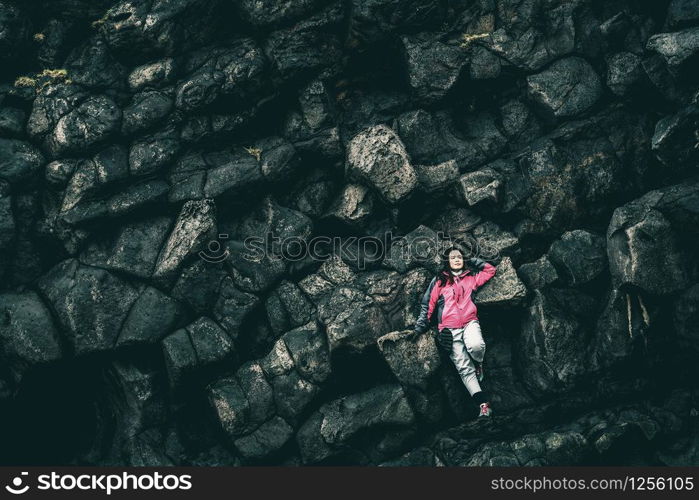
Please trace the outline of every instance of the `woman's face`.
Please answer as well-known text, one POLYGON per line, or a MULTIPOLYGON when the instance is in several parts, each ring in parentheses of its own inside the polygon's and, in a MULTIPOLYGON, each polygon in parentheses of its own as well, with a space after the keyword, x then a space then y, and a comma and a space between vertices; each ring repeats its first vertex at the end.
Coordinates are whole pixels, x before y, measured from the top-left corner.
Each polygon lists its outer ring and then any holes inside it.
POLYGON ((463 257, 460 251, 456 250, 451 250, 448 257, 449 259, 449 266, 453 271, 457 271, 463 269, 463 257))

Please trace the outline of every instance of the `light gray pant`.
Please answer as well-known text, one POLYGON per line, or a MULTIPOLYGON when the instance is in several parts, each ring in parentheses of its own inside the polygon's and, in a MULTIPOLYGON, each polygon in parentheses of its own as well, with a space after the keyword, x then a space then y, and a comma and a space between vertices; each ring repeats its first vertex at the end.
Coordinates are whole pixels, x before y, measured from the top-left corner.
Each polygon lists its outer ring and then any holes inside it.
POLYGON ((482 390, 475 374, 475 366, 473 360, 479 363, 483 362, 486 347, 481 332, 480 325, 478 320, 472 320, 463 328, 450 329, 453 337, 452 350, 450 357, 454 363, 460 376, 470 395, 482 390))

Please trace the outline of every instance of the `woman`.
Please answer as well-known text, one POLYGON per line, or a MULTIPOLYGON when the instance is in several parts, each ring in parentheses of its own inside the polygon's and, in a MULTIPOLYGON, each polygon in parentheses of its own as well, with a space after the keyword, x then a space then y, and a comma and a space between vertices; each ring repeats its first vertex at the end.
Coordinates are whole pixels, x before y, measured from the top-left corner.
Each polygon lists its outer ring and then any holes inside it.
POLYGON ((483 378, 483 362, 485 351, 485 344, 483 340, 477 315, 477 309, 471 298, 472 292, 492 278, 496 272, 496 267, 474 256, 467 262, 478 269, 476 275, 464 269, 464 255, 458 247, 450 247, 443 255, 443 269, 432 280, 421 301, 421 311, 415 325, 415 334, 421 334, 428 330, 430 321, 436 308, 438 328, 438 344, 450 353, 450 358, 454 363, 469 393, 480 408, 479 417, 489 417, 491 413, 490 405, 479 383, 483 378))

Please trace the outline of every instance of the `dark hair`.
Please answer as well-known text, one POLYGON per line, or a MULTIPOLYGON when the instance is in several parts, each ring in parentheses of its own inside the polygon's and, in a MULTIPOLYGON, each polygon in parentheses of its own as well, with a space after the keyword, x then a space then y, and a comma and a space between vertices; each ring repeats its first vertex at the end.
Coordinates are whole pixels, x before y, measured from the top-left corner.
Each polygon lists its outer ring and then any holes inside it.
POLYGON ((466 266, 466 253, 462 247, 454 245, 452 245, 443 252, 441 256, 442 266, 440 270, 437 275, 437 280, 440 287, 442 287, 447 283, 451 284, 453 281, 453 277, 449 263, 449 255, 451 251, 456 250, 460 252, 464 261, 464 266, 466 266))

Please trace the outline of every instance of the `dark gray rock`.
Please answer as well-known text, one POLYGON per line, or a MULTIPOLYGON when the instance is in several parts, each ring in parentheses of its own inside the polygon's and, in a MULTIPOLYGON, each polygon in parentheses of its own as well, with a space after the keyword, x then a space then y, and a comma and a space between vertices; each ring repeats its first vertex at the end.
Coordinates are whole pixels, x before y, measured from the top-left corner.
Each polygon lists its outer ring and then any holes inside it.
POLYGON ((401 427, 410 426, 414 421, 414 415, 400 386, 380 385, 365 392, 354 394, 335 400, 324 405, 304 423, 297 433, 296 438, 305 464, 319 462, 333 455, 360 432, 378 426, 396 426, 401 427))
POLYGON ((161 60, 139 66, 132 70, 128 77, 128 82, 129 88, 133 91, 138 91, 148 87, 160 87, 169 83, 173 80, 177 67, 175 60, 172 58, 166 58, 161 60))
POLYGON ((285 182, 290 180, 295 176, 300 165, 300 159, 293 145, 284 139, 279 137, 270 137, 255 143, 254 150, 260 150, 260 167, 263 177, 269 182, 285 182))
POLYGON ((641 58, 635 54, 628 52, 621 52, 611 55, 607 60, 607 65, 608 69, 606 85, 617 95, 622 96, 626 95, 629 91, 640 79, 643 74, 641 63, 641 58))
POLYGON ((235 3, 237 10, 244 21, 252 26, 256 28, 265 28, 275 26, 290 24, 306 16, 321 7, 325 2, 324 0, 307 0, 297 1, 285 0, 280 2, 267 0, 263 1, 241 0, 235 3))
POLYGON ((53 362, 64 357, 60 339, 49 310, 36 293, 32 292, 17 293, 11 292, 0 295, 0 351, 5 365, 12 374, 15 382, 19 383, 26 372, 37 366, 53 362))
POLYGON ((278 335, 289 330, 302 326, 310 321, 315 311, 315 307, 304 295, 298 286, 288 281, 284 280, 279 285, 269 296, 265 302, 265 306, 269 323, 273 331, 278 335))
POLYGON ((408 270, 420 266, 424 267, 435 273, 439 271, 441 267, 441 253, 448 246, 446 242, 441 240, 438 234, 427 226, 420 225, 420 226, 392 244, 384 260, 383 265, 404 274, 408 270))
POLYGON ((426 193, 432 193, 448 189, 457 179, 459 174, 458 165, 455 160, 450 160, 445 162, 434 165, 414 165, 420 186, 426 193))
MULTIPOLYGON (((15 242, 16 232, 16 227, 12 207, 12 201, 10 187, 8 182, 0 181, 0 255, 10 250, 15 242)), ((4 265, 0 265, 0 277, 4 270, 4 265)), ((7 262, 4 257, 2 262, 7 262)))
POLYGON ((642 197, 616 209, 613 214, 607 230, 607 251, 610 271, 616 287, 629 283, 653 294, 667 294, 688 287, 690 275, 687 258, 689 249, 681 241, 678 234, 673 231, 673 224, 681 224, 693 233, 692 225, 697 215, 695 206, 697 194, 695 184, 687 183, 651 191, 642 197))
POLYGON ((683 292, 675 303, 673 314, 674 325, 682 342, 695 350, 699 350, 699 329, 697 326, 697 320, 699 316, 699 285, 695 284, 683 292))
POLYGON ((170 112, 173 108, 173 102, 172 98, 163 92, 153 90, 149 90, 134 95, 131 104, 125 108, 123 112, 122 131, 123 135, 130 135, 147 130, 162 121, 170 112))
POLYGON ((527 289, 520 280, 515 270, 509 257, 505 257, 496 268, 496 274, 486 283, 474 293, 473 302, 479 306, 510 306, 522 304, 527 295, 527 289))
POLYGON ((671 28, 681 28, 687 25, 696 24, 699 20, 699 6, 691 0, 672 0, 668 8, 666 20, 667 26, 671 28))
POLYGON ((221 283, 218 294, 213 309, 214 318, 226 331, 234 340, 238 337, 241 324, 247 315, 259 305, 260 299, 255 295, 244 292, 236 288, 231 278, 226 276, 221 283))
POLYGON ((222 263, 213 263, 200 259, 184 267, 179 277, 170 292, 173 297, 186 303, 198 313, 203 314, 211 309, 216 300, 223 279, 228 276, 223 267, 222 263))
POLYGON ((556 283, 558 279, 558 275, 556 269, 545 254, 533 262, 524 264, 517 269, 517 274, 528 288, 535 289, 543 288, 549 285, 556 283))
POLYGON ((626 292, 615 289, 611 289, 607 295, 607 305, 597 320, 595 336, 591 345, 590 358, 590 364, 592 368, 597 369, 607 368, 625 360, 631 355, 634 343, 641 341, 647 332, 651 322, 651 318, 641 295, 633 292, 626 292))
POLYGON ((9 182, 14 183, 27 181, 36 176, 44 162, 44 157, 40 151, 27 142, 11 139, 0 139, 0 178, 9 182))
POLYGON ((694 60, 696 55, 699 50, 699 28, 695 27, 672 33, 663 33, 654 35, 647 41, 646 48, 656 52, 662 56, 669 68, 674 69, 678 69, 694 60))
POLYGON ((562 308, 545 292, 535 289, 531 305, 527 310, 522 325, 522 331, 516 348, 518 368, 522 374, 522 381, 531 392, 542 395, 561 392, 571 388, 585 372, 584 356, 586 339, 579 322, 570 312, 562 308))
POLYGON ((264 51, 276 74, 283 80, 299 79, 310 76, 317 76, 320 72, 324 76, 331 76, 337 73, 341 51, 341 44, 338 35, 338 30, 343 20, 344 5, 340 2, 331 4, 325 9, 314 15, 297 23, 291 27, 272 32, 268 37, 264 46, 264 51))
POLYGON ((225 361, 234 365, 237 364, 234 347, 233 343, 225 331, 212 320, 206 317, 202 317, 185 327, 188 333, 196 354, 197 360, 200 367, 204 367, 208 365, 225 361))
POLYGON ((371 185, 386 202, 392 204, 398 203, 409 197, 417 184, 417 176, 402 142, 398 136, 388 127, 380 125, 365 130, 353 138, 348 148, 347 165, 347 174, 371 185))
POLYGON ((164 168, 176 158, 179 152, 180 144, 176 131, 172 128, 167 128, 152 135, 143 138, 132 144, 129 154, 129 170, 132 176, 141 176, 151 174, 164 168))
POLYGON ((174 330, 179 321, 184 315, 181 305, 177 301, 153 287, 146 287, 140 294, 138 298, 133 304, 122 326, 119 336, 115 345, 118 347, 128 345, 140 345, 158 342, 174 330))
POLYGON ((23 110, 16 108, 5 107, 7 108, 0 108, 0 135, 10 137, 15 137, 21 135, 25 126, 27 115, 23 110))
MULTIPOLYGON (((516 181, 516 192, 510 202, 513 210, 530 219, 534 223, 525 231, 515 231, 519 237, 526 233, 540 234, 554 231, 558 233, 575 228, 593 219, 606 218, 614 206, 611 202, 612 197, 626 191, 628 185, 623 182, 624 168, 608 138, 602 137, 586 140, 566 142, 553 137, 538 140, 517 160, 518 166, 508 181, 508 189, 516 181)), ((583 122, 582 127, 594 126, 583 122)))
POLYGON ((175 390, 180 387, 193 377, 196 372, 198 362, 195 351, 187 331, 183 329, 180 329, 164 338, 161 343, 164 362, 166 368, 168 381, 171 389, 175 390))
POLYGON ((294 363, 295 368, 301 376, 315 384, 323 384, 329 377, 332 369, 330 361, 330 356, 326 338, 319 326, 314 320, 284 334, 282 339, 294 363))
POLYGON ((288 441, 293 437, 293 429, 285 422, 283 418, 276 416, 263 424, 252 433, 234 441, 235 446, 242 456, 248 459, 261 459, 282 447, 288 441))
POLYGON ((347 184, 339 194, 326 213, 326 217, 335 219, 343 223, 360 227, 367 222, 373 211, 374 205, 374 195, 366 186, 359 184, 347 184))
POLYGON ((89 97, 73 110, 62 116, 57 122, 48 139, 51 151, 56 154, 74 153, 85 149, 89 149, 102 144, 113 138, 118 134, 121 124, 122 115, 121 111, 114 101, 108 97, 103 95, 89 97))
POLYGON ((80 162, 81 161, 68 159, 70 160, 59 160, 49 163, 46 167, 45 177, 48 183, 53 187, 59 190, 65 188, 68 183, 71 179, 73 174, 79 166, 80 162))
POLYGON ((56 265, 38 281, 38 286, 42 293, 48 300, 75 355, 81 355, 93 352, 109 351, 113 349, 124 321, 134 303, 139 297, 139 293, 131 285, 120 278, 102 269, 80 265, 76 259, 68 259, 56 265))
POLYGON ((220 98, 224 98, 240 106, 249 107, 251 99, 264 89, 266 64, 263 53, 253 40, 248 38, 238 38, 227 46, 199 52, 192 57, 190 72, 186 78, 179 81, 175 93, 175 102, 178 109, 188 112, 206 107, 220 98))
POLYGON ((500 191, 502 183, 501 177, 496 171, 491 168, 485 168, 465 174, 459 178, 459 184, 460 192, 469 207, 484 201, 489 201, 496 204, 500 198, 500 191))
POLYGON ((393 331, 377 339, 379 348, 391 369, 401 384, 426 390, 430 379, 434 376, 441 365, 441 361, 436 344, 431 335, 426 334, 420 335, 416 340, 409 340, 405 337, 412 331, 393 331))
POLYGON ((553 243, 548 252, 548 257, 552 264, 556 267, 558 276, 569 286, 573 286, 586 283, 597 277, 605 270, 607 261, 605 241, 604 237, 584 230, 575 230, 564 233, 561 238, 553 243))
POLYGON ((27 45, 31 28, 30 20, 26 17, 18 7, 7 2, 0 3, 0 55, 0 60, 4 63, 11 62, 17 59, 23 52, 27 45))
POLYGON ((125 67, 114 59, 109 52, 109 48, 103 39, 99 36, 94 36, 70 52, 65 62, 65 68, 72 82, 88 88, 100 89, 107 88, 123 89, 126 75, 125 67))
POLYGON ((478 27, 478 32, 466 33, 465 40, 473 40, 469 43, 479 43, 499 56, 508 63, 524 71, 536 71, 551 62, 574 51, 578 30, 574 13, 580 2, 558 2, 531 1, 512 6, 498 1, 497 14, 497 30, 492 14, 489 21, 478 27), (534 10, 541 14, 540 22, 535 25, 521 21, 533 15, 534 10))
POLYGON ((594 105, 602 95, 602 87, 598 76, 590 64, 582 58, 576 57, 569 57, 555 62, 544 71, 527 77, 528 92, 533 101, 540 105, 546 113, 556 118, 567 118, 584 112, 594 105))
POLYGON ((366 1, 354 0, 350 11, 349 34, 349 43, 351 47, 361 50, 385 40, 393 34, 415 32, 432 26, 436 27, 445 19, 446 13, 445 6, 435 1, 411 0, 407 1, 391 0, 374 0, 366 1))
POLYGON ((315 80, 301 90, 298 97, 300 111, 291 111, 285 122, 284 129, 284 134, 294 145, 298 150, 323 157, 338 159, 342 157, 342 146, 340 142, 339 130, 336 124, 337 111, 332 95, 332 89, 321 81, 315 80))
POLYGON ((112 51, 125 58, 145 59, 154 56, 172 54, 178 50, 184 50, 205 41, 211 34, 210 26, 213 20, 214 5, 201 0, 185 0, 180 2, 153 5, 149 2, 137 1, 139 2, 122 1, 115 4, 99 19, 94 24, 100 31, 112 51))
POLYGON ((416 37, 401 37, 407 66, 409 84, 419 101, 429 105, 438 102, 447 95, 450 90, 456 83, 464 67, 468 62, 468 58, 464 50, 457 45, 450 45, 434 39, 424 39, 416 37))
POLYGON ((153 273, 153 278, 164 279, 172 277, 178 270, 186 259, 200 250, 204 244, 216 238, 216 223, 215 204, 210 200, 194 201, 185 203, 172 230, 159 255, 153 273))
POLYGON ((699 126, 699 107, 694 104, 681 108, 677 113, 665 117, 657 122, 651 143, 653 151, 661 162, 669 168, 681 170, 683 168, 692 168, 698 156, 696 146, 696 131, 699 126))
POLYGON ((231 198, 241 195, 247 190, 251 190, 260 185, 263 179, 258 160, 251 154, 239 149, 235 155, 225 156, 211 156, 212 167, 207 174, 205 183, 203 185, 203 194, 208 197, 224 196, 231 198))
POLYGON ((159 254, 172 226, 173 221, 168 217, 157 217, 124 225, 116 238, 112 241, 88 246, 80 258, 81 262, 91 265, 124 272, 143 278, 149 278, 152 274, 159 254))
POLYGON ((374 345, 377 338, 390 330, 384 314, 371 297, 356 289, 347 287, 332 288, 331 293, 322 303, 318 304, 318 317, 325 326, 329 346, 331 351, 342 348, 360 352, 374 345))

